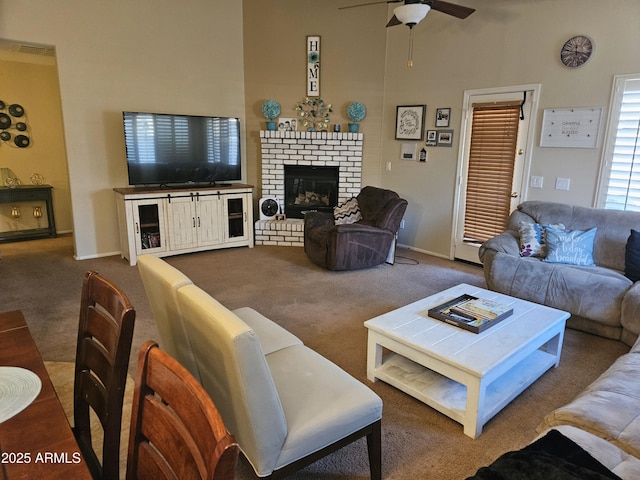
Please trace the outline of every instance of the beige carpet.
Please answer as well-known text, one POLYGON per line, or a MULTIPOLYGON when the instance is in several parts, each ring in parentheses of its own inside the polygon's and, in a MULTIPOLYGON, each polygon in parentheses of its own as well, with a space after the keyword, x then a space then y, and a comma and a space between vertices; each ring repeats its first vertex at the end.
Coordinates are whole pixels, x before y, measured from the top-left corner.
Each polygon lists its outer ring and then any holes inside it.
MULTIPOLYGON (((171 257, 166 260, 181 270, 197 284, 228 307, 251 306, 299 336, 306 344, 342 367, 374 390, 383 400, 383 477, 390 480, 441 479, 464 479, 508 450, 520 448, 534 439, 536 427, 545 414, 569 401, 629 348, 622 343, 571 330, 567 331, 560 368, 550 371, 517 398, 487 424, 481 436, 475 440, 465 436, 460 425, 385 383, 371 384, 366 378, 366 330, 362 324, 366 320, 461 282, 484 286, 482 269, 401 249, 398 263, 355 272, 328 272, 310 263, 300 247, 262 247, 242 248, 171 257)), ((159 339, 137 271, 117 256, 74 262, 71 238, 63 238, 0 245, 3 258, 0 262, 0 303, 3 310, 22 309, 44 360, 73 362, 82 276, 87 269, 97 270, 124 288, 138 311, 130 367, 133 377, 138 350, 145 339, 159 339)), ((291 478, 297 479, 368 479, 367 444, 362 440, 318 462, 291 478)), ((244 458, 237 469, 240 480, 255 478, 244 458)))

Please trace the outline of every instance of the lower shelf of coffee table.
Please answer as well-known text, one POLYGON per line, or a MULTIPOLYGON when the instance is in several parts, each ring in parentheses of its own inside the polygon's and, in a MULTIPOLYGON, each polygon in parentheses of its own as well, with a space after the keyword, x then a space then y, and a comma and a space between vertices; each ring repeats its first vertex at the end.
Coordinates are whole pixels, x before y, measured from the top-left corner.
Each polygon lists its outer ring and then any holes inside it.
MULTIPOLYGON (((467 406, 467 386, 446 377, 396 353, 386 355, 381 366, 375 370, 375 377, 391 385, 412 396, 451 418, 459 423, 463 423, 467 406)), ((556 364, 556 356, 541 350, 535 350, 532 354, 510 368, 503 374, 490 383, 487 387, 485 410, 478 415, 481 425, 486 422, 548 370, 556 364)))

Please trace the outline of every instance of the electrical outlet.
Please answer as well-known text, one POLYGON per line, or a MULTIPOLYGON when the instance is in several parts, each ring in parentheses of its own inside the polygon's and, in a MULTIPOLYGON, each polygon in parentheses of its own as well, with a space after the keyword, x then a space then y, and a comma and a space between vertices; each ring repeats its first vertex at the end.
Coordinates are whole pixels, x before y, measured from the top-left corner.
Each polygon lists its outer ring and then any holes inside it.
POLYGON ((392 169, 392 163, 393 162, 390 161, 386 162, 386 169, 387 171, 391 171, 392 169))
POLYGON ((405 221, 406 220, 402 219, 400 225, 400 229, 404 229, 405 227, 405 221))

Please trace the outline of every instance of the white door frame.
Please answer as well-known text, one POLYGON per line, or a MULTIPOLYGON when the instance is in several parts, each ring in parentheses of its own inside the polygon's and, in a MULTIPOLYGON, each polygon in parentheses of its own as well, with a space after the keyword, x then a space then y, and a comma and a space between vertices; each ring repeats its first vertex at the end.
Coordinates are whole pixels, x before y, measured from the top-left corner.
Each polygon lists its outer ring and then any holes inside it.
POLYGON ((531 102, 530 117, 528 124, 527 140, 524 155, 524 163, 521 184, 519 189, 521 202, 526 200, 528 195, 528 187, 534 142, 534 136, 537 123, 538 104, 541 91, 541 84, 526 84, 522 85, 465 90, 461 119, 454 200, 453 218, 450 245, 450 259, 455 258, 456 240, 460 221, 459 217, 461 204, 464 197, 463 187, 467 187, 465 179, 467 164, 465 160, 465 146, 470 130, 468 122, 472 121, 472 105, 470 105, 470 97, 478 95, 491 95, 524 92, 533 92, 527 96, 527 102, 531 102))

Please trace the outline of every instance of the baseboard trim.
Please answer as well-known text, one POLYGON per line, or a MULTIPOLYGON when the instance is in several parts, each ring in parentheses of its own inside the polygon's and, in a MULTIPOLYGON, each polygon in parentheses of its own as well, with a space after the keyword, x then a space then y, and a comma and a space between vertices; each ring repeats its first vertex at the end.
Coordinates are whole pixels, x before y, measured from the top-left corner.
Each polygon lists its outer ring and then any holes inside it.
POLYGON ((443 254, 427 250, 421 249, 408 245, 398 243, 397 246, 399 248, 403 248, 425 254, 445 259, 452 260, 454 258, 443 254))

